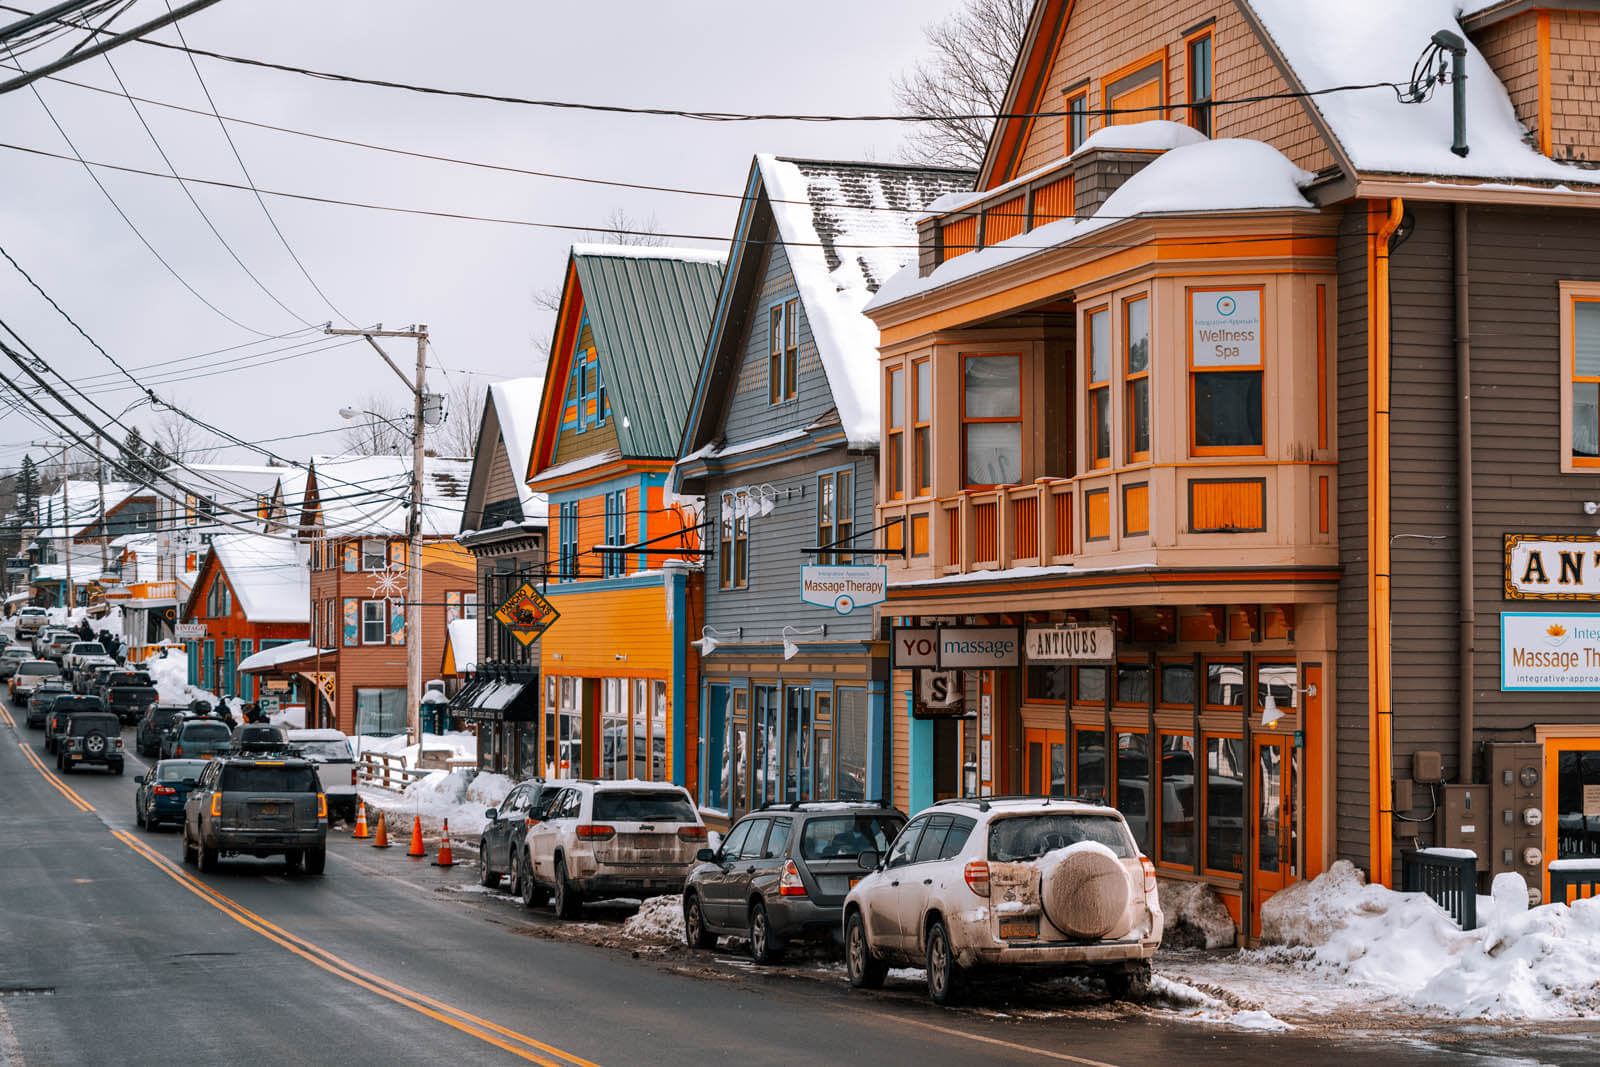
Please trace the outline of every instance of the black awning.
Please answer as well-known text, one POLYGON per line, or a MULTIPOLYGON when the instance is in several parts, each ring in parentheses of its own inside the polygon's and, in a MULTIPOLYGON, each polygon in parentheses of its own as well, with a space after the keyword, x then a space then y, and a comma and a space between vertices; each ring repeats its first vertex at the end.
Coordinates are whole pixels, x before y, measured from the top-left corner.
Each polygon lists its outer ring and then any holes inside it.
POLYGON ((488 686, 493 685, 493 680, 485 674, 479 673, 473 675, 470 681, 456 694, 448 702, 449 710, 458 712, 473 706, 477 696, 488 686))
POLYGON ((477 689, 470 705, 459 707, 452 705, 452 711, 458 718, 475 722, 520 722, 537 720, 539 708, 538 696, 539 686, 534 682, 491 681, 477 689))

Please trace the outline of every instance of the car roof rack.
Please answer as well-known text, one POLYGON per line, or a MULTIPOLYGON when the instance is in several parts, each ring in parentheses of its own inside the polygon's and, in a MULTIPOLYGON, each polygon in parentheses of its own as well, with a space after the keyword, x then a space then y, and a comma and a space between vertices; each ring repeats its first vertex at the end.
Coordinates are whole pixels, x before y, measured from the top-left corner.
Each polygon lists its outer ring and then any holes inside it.
POLYGON ((993 803, 1008 802, 1018 802, 1041 803, 1047 806, 1053 802, 1068 802, 1100 807, 1108 806, 1103 802, 1076 795, 1031 795, 1014 794, 980 797, 948 798, 936 801, 934 806, 964 804, 977 806, 980 811, 987 812, 993 803))

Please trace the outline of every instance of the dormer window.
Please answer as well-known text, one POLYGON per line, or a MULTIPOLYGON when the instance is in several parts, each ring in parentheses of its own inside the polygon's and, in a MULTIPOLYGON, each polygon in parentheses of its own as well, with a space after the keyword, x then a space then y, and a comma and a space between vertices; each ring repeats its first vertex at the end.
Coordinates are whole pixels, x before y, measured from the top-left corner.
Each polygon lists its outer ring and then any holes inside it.
POLYGON ((1209 27, 1203 31, 1195 34, 1186 40, 1187 85, 1189 106, 1188 111, 1188 125, 1208 137, 1213 136, 1213 35, 1209 27))

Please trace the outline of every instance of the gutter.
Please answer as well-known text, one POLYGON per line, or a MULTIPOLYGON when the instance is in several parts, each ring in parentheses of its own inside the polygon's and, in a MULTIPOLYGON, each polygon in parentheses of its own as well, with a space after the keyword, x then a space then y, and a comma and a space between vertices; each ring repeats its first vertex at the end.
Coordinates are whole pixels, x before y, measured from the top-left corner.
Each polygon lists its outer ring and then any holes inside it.
POLYGON ((1368 719, 1370 815, 1370 882, 1388 887, 1393 882, 1392 673, 1390 443, 1391 359, 1390 242, 1404 215, 1404 201, 1396 197, 1380 208, 1381 201, 1369 201, 1368 290, 1368 576, 1368 719), (1376 231, 1370 228, 1371 220, 1384 211, 1376 231))
POLYGON ((1457 401, 1457 477, 1458 553, 1458 783, 1474 782, 1473 745, 1475 723, 1474 688, 1475 631, 1473 475, 1471 402, 1467 205, 1458 202, 1453 207, 1454 335, 1457 401))

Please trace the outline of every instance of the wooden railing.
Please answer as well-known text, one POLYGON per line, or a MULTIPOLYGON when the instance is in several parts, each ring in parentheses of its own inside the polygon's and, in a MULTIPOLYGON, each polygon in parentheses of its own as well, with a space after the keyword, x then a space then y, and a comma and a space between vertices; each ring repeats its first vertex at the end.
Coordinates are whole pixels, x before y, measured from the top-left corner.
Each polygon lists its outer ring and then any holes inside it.
POLYGON ((130 597, 138 599, 172 599, 176 597, 176 583, 172 581, 161 581, 157 582, 149 582, 131 583, 128 587, 130 597))
POLYGON ((1047 478, 1025 485, 966 491, 955 497, 942 499, 933 504, 933 520, 943 539, 935 550, 943 574, 1062 563, 1072 554, 1074 542, 1072 527, 1074 485, 1070 480, 1047 478))

